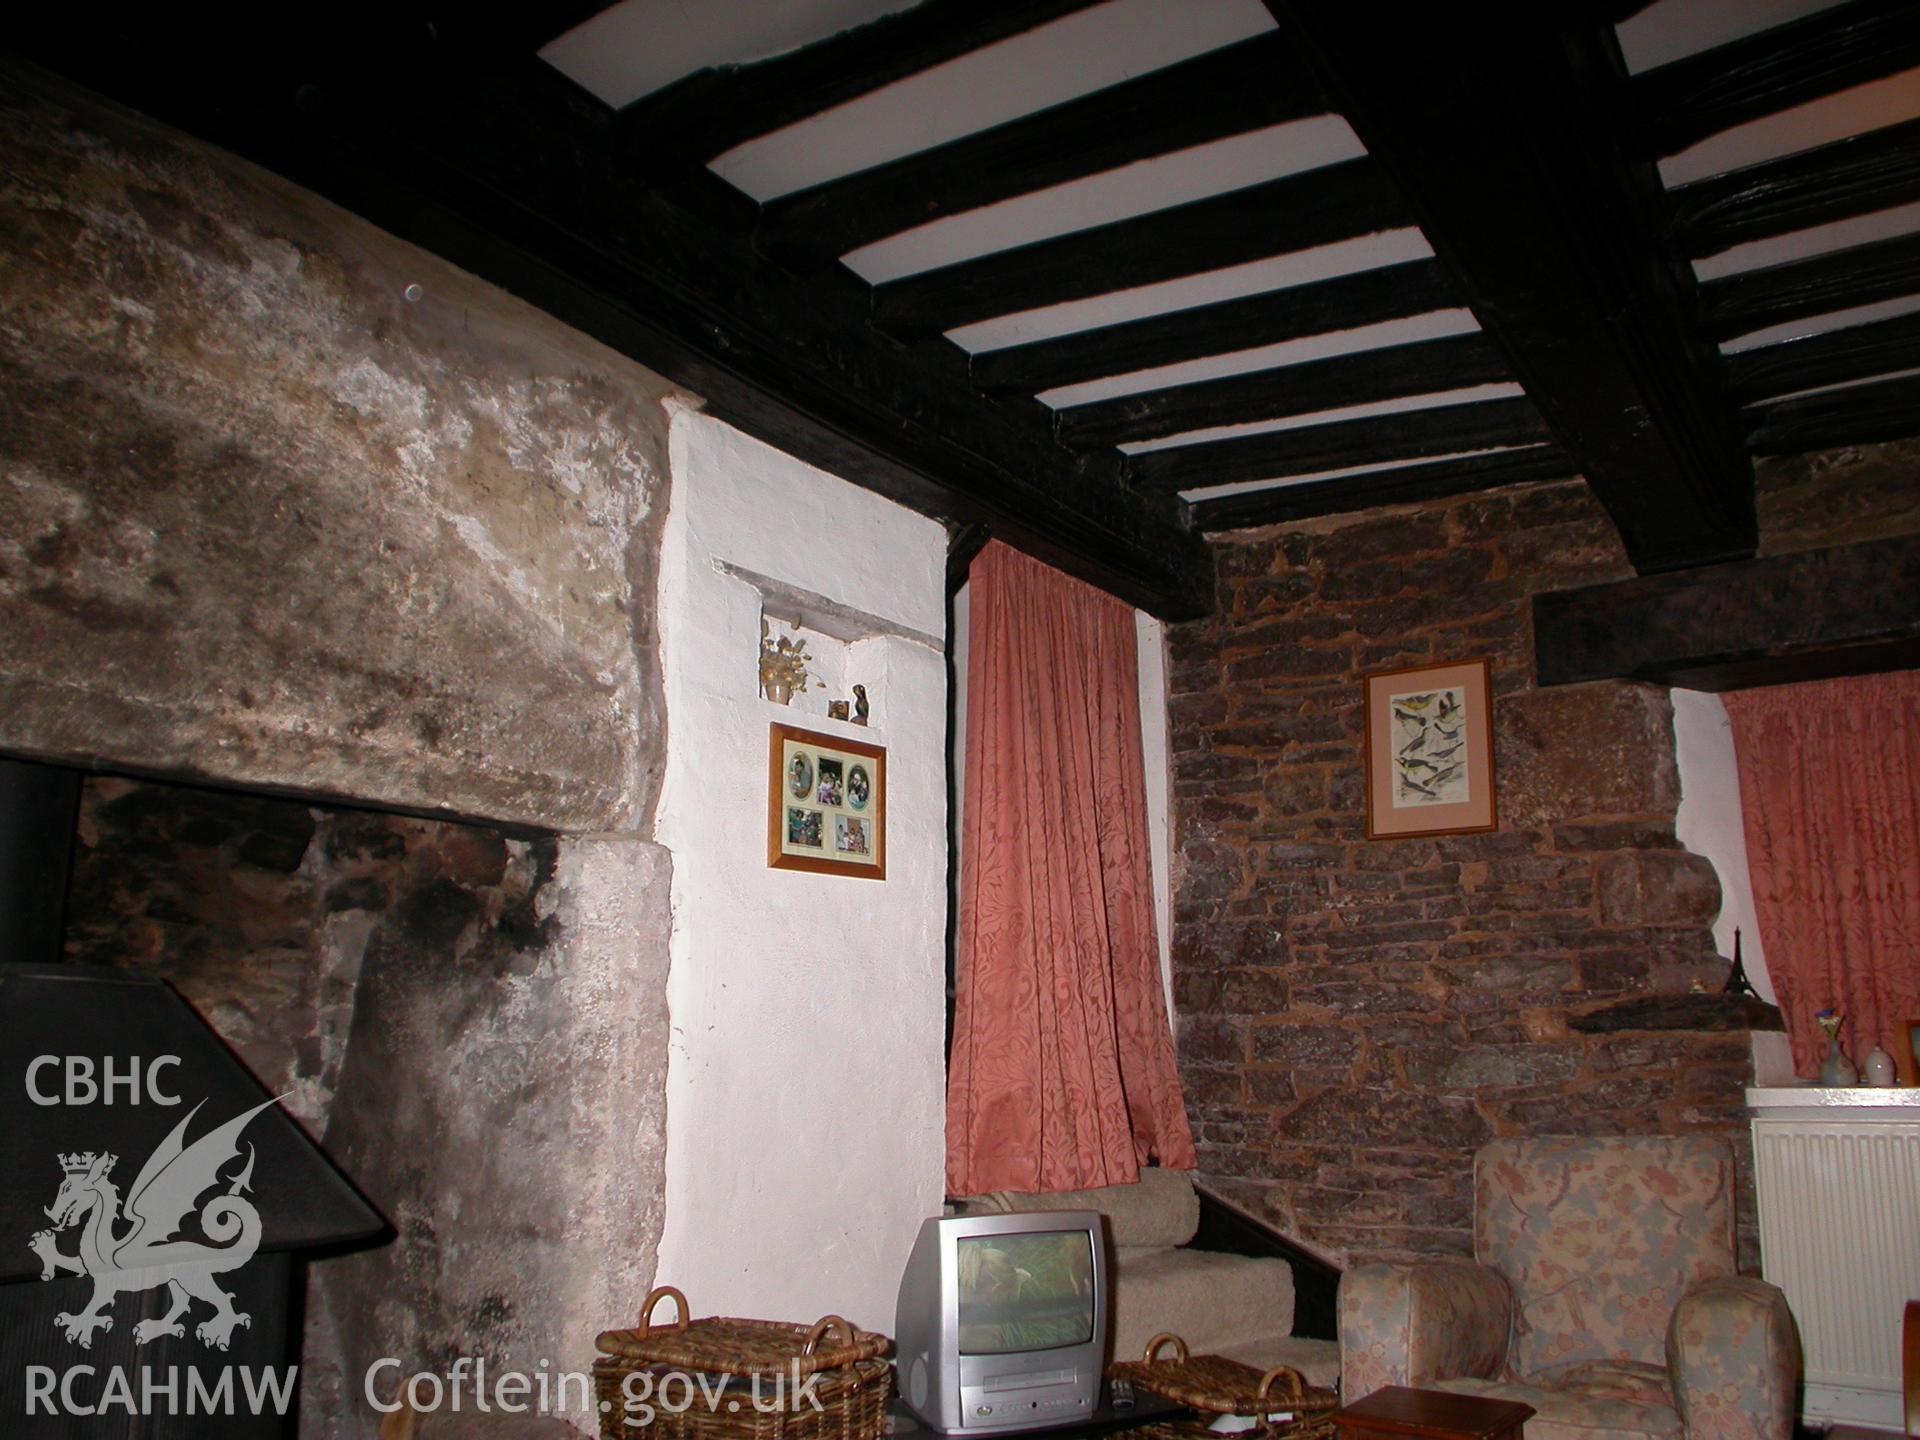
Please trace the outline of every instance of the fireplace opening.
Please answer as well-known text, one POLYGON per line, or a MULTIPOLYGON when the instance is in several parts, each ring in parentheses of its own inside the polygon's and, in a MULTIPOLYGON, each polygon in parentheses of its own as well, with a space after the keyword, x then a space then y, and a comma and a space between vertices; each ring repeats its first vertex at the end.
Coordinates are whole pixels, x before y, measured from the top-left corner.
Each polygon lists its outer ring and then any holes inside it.
MULTIPOLYGON (((661 933, 581 915, 582 897, 620 917, 665 910, 666 867, 658 847, 598 838, 588 841, 361 807, 0 760, 0 917, 7 919, 0 984, 26 1000, 10 1064, 32 1070, 41 1052, 65 1055, 57 1008, 28 978, 120 979, 71 1013, 92 1019, 130 994, 179 996, 282 1110, 391 1223, 375 1249, 318 1259, 260 1255, 243 1298, 254 1312, 288 1296, 290 1312, 220 1336, 232 1349, 166 1339, 228 1365, 297 1365, 297 1388, 290 1411, 249 1426, 143 1407, 126 1435, 362 1435, 403 1377, 484 1356, 496 1367, 581 1364, 569 1323, 599 1324, 615 1312, 609 1300, 651 1256, 588 1250, 601 1201, 657 1203, 659 1180, 633 1116, 658 1099, 651 1082, 624 1094, 620 1080, 649 1079, 659 1062, 644 1035, 654 998, 609 987, 610 968, 639 983, 661 933), (610 1182, 611 1130, 635 1151, 610 1182)), ((152 1368, 158 1349, 129 1345, 105 1365, 110 1329, 97 1329, 84 1349, 64 1338, 35 1283, 0 1284, 0 1363, 152 1368)), ((76 1121, 72 1144, 17 1158, 7 1241, 27 1257, 28 1228, 95 1144, 76 1121)), ((128 1098, 151 1099, 118 1051, 115 1192, 123 1203, 154 1142, 127 1138, 128 1098)), ((240 1199, 261 1188, 241 1146, 221 1163, 219 1186, 244 1178, 240 1199)), ((90 1125, 116 1113, 99 1105, 104 1055, 79 1083, 90 1125)), ((187 1126, 188 1142, 245 1106, 210 1100, 187 1126)), ((36 1069, 28 1089, 61 1099, 65 1060, 36 1069)), ((121 1305, 122 1334, 168 1310, 164 1290, 142 1309, 121 1305)), ((154 1094, 183 1089, 177 1073, 155 1073, 154 1094)), ((0 1280, 37 1280, 26 1257, 0 1280)), ((170 1125, 200 1098, 189 1094, 180 1109, 157 1111, 170 1125)), ((77 1228, 52 1244, 72 1256, 77 1228)), ((39 1434, 8 1416, 4 1433, 39 1434)))

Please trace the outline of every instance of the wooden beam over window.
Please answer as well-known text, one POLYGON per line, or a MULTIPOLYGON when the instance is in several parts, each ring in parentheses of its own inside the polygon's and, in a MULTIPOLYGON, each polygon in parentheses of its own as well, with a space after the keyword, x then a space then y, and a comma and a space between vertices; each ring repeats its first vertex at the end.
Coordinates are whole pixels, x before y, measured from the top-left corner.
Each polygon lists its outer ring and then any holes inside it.
POLYGON ((1920 666, 1920 536, 1905 537, 1728 564, 1535 596, 1533 620, 1537 679, 1544 686, 1623 678, 1715 691, 1920 666))
POLYGON ((1269 10, 1314 48, 1334 99, 1377 162, 1398 180, 1434 249, 1460 279, 1477 316, 1615 522, 1637 569, 1672 569, 1752 554, 1756 535, 1752 472, 1728 408, 1714 390, 1711 355, 1686 333, 1687 298, 1681 277, 1657 251, 1660 188, 1650 165, 1630 163, 1619 149, 1612 101, 1627 79, 1611 31, 1577 6, 1512 4, 1386 6, 1268 0, 1269 10))

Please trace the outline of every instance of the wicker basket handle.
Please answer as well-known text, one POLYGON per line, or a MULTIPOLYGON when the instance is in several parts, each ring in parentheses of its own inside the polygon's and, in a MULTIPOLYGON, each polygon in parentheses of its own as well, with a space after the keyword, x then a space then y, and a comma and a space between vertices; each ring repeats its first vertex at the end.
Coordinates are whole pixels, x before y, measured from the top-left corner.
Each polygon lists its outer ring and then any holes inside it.
POLYGON ((846 1338, 845 1343, 851 1345, 855 1343, 857 1338, 855 1330, 847 1320, 836 1314, 830 1314, 823 1317, 812 1326, 802 1347, 802 1355, 811 1356, 822 1339, 829 1336, 834 1326, 840 1327, 845 1333, 846 1338))
POLYGON ((1262 1401, 1267 1399, 1269 1390, 1276 1380, 1286 1376, 1289 1393, 1277 1398, 1290 1401, 1297 1401, 1305 1398, 1306 1388, 1304 1378, 1296 1369, 1282 1364, 1267 1371, 1261 1380, 1257 1394, 1262 1401))
POLYGON ((1176 1363, 1185 1363, 1190 1359, 1187 1345, 1179 1336, 1171 1332, 1161 1332, 1148 1341, 1143 1358, 1144 1365, 1156 1363, 1157 1353, 1164 1344, 1170 1342, 1174 1345, 1176 1353, 1176 1363))
POLYGON ((687 1299, 680 1290, 671 1286, 659 1286, 649 1292, 641 1309, 638 1329, 643 1335, 653 1330, 651 1314, 661 1298, 670 1297, 674 1300, 677 1310, 677 1318, 673 1328, 682 1331, 688 1330, 690 1315, 687 1299))

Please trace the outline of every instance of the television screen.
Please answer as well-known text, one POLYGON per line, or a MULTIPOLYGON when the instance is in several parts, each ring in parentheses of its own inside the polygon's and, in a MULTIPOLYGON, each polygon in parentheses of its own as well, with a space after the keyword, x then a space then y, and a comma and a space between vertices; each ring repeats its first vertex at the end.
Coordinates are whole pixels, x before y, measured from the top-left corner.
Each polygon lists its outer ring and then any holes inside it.
POLYGON ((1095 1315, 1092 1240, 1087 1230, 1048 1233, 966 1237, 957 1240, 959 1349, 963 1355, 988 1355, 1083 1344, 1092 1338, 1095 1315))

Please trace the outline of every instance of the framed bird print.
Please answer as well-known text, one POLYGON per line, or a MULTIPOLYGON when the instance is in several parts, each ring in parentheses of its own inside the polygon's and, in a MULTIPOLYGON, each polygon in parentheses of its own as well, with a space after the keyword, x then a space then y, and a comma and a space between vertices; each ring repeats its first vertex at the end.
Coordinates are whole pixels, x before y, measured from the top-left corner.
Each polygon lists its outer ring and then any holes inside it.
POLYGON ((886 748, 774 722, 770 727, 768 855, 769 867, 885 880, 886 748))
POLYGON ((1371 839, 1492 831, 1497 828, 1490 666, 1485 658, 1456 663, 1383 672, 1364 677, 1367 835, 1371 839))

